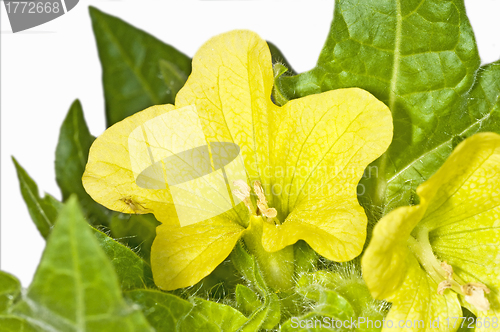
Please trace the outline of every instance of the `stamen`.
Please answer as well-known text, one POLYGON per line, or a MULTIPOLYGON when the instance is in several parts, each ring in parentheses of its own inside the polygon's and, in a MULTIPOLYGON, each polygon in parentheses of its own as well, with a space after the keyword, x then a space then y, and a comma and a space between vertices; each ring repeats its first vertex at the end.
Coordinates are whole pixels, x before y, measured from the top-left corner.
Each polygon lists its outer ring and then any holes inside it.
POLYGON ((275 218, 277 215, 277 210, 273 208, 269 208, 260 202, 258 202, 257 205, 259 209, 260 212, 268 218, 275 218))
POLYGON ((267 205, 267 200, 264 194, 262 186, 260 182, 261 181, 255 181, 254 184, 254 190, 256 194, 258 197, 259 202, 260 202, 263 204, 267 205))
POLYGON ((450 265, 445 261, 444 261, 442 262, 441 263, 441 268, 445 271, 446 275, 446 279, 451 280, 453 277, 453 267, 450 265))
POLYGON ((242 201, 243 201, 245 205, 249 210, 250 214, 254 214, 255 210, 252 204, 250 199, 250 195, 251 189, 245 181, 241 180, 237 180, 233 182, 233 185, 239 189, 233 190, 234 195, 242 201))
POLYGON ((424 268, 430 277, 438 284, 437 293, 443 295, 446 289, 451 289, 458 294, 464 296, 466 301, 481 311, 488 311, 491 305, 485 295, 491 292, 483 283, 465 283, 458 275, 454 275, 453 267, 444 261, 440 262, 433 253, 432 248, 429 241, 428 230, 422 227, 415 237, 410 235, 407 242, 409 247, 415 255, 417 259, 424 268))
POLYGON ((465 300, 470 304, 477 308, 478 310, 486 312, 490 309, 490 304, 488 300, 484 294, 486 293, 490 293, 490 290, 484 285, 480 283, 469 283, 462 286, 462 291, 465 295, 465 300))
POLYGON ((264 194, 264 192, 261 184, 260 181, 255 181, 254 184, 254 190, 258 198, 257 205, 259 212, 263 215, 267 217, 269 222, 273 221, 272 219, 276 217, 277 215, 277 210, 273 208, 269 208, 267 204, 267 200, 264 194))
POLYGON ((437 290, 437 294, 442 295, 443 295, 445 290, 453 287, 450 281, 449 280, 445 280, 440 283, 439 284, 437 290))

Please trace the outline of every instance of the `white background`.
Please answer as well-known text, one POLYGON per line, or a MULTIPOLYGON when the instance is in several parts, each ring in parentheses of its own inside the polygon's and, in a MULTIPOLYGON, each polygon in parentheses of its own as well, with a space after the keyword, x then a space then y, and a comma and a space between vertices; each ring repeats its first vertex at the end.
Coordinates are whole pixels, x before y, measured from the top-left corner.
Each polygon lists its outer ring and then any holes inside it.
MULTIPOLYGON (((1 269, 17 276, 26 288, 30 283, 45 244, 31 220, 21 195, 15 169, 11 160, 12 154, 35 180, 41 191, 50 193, 60 200, 61 196, 55 181, 54 164, 55 152, 60 126, 73 100, 77 98, 81 100, 88 125, 92 134, 97 136, 105 130, 103 94, 101 80, 101 69, 93 36, 87 6, 92 5, 152 34, 190 56, 211 36, 237 28, 251 29, 278 46, 296 71, 302 72, 313 68, 328 32, 333 13, 333 0, 196 1, 184 0, 143 1, 81 0, 75 8, 60 18, 23 32, 12 34, 5 8, 1 3, 1 243, 1 269)), ((475 32, 483 64, 500 59, 500 19, 500 0, 466 0, 467 11, 475 32)))

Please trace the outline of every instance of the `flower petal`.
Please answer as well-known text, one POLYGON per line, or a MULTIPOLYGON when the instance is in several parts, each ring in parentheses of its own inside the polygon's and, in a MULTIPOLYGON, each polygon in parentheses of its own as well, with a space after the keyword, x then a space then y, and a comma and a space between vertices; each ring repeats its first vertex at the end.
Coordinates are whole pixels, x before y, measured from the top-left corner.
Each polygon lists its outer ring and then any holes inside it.
POLYGON ((136 183, 136 178, 132 169, 129 145, 129 136, 139 125, 173 110, 174 105, 161 105, 152 107, 137 113, 110 127, 100 136, 95 140, 90 149, 88 162, 82 179, 85 189, 94 200, 112 210, 128 213, 148 213, 154 211, 157 219, 161 221, 166 219, 175 212, 170 194, 168 190, 152 190, 139 187, 136 183))
POLYGON ((184 227, 173 226, 164 224, 157 227, 157 235, 152 245, 151 258, 151 263, 155 284, 160 288, 166 290, 172 290, 194 285, 210 273, 229 255, 245 229, 238 224, 219 216, 208 220, 184 227))
MULTIPOLYGON (((500 318, 500 246, 500 135, 492 133, 482 133, 470 137, 457 147, 450 157, 436 174, 419 188, 419 195, 426 198, 435 192, 428 210, 419 227, 426 227, 433 230, 430 233, 430 241, 435 253, 443 260, 454 267, 455 273, 466 282, 479 282, 487 286, 492 292, 485 297, 492 303, 487 315, 495 315, 500 318)), ((471 311, 477 314, 477 309, 464 303, 471 311)))
POLYGON ((392 118, 389 109, 381 102, 364 90, 354 88, 331 91, 290 101, 282 108, 274 140, 272 165, 273 181, 270 188, 273 194, 269 204, 278 210, 278 220, 286 219, 281 227, 266 227, 264 231, 263 244, 267 251, 276 251, 300 239, 304 239, 320 254, 334 261, 347 261, 360 254, 366 235, 366 216, 357 199, 357 186, 366 167, 386 150, 392 140, 392 118))
POLYGON ((414 227, 420 220, 425 210, 419 205, 410 207, 401 207, 394 210, 379 221, 373 231, 373 235, 369 245, 362 258, 362 265, 363 277, 373 297, 377 299, 392 299, 407 277, 410 262, 415 259, 407 245, 407 241, 414 227))
POLYGON ((398 292, 391 300, 392 306, 389 313, 385 319, 387 328, 381 331, 456 331, 461 324, 460 320, 455 320, 454 317, 462 317, 462 311, 456 293, 449 290, 445 291, 444 295, 438 295, 436 292, 437 286, 420 267, 416 259, 412 257, 409 261, 408 272, 405 279, 398 292), (452 326, 456 323, 455 327, 452 326))
POLYGON ((438 236, 462 230, 470 230, 483 225, 492 226, 499 219, 500 207, 500 135, 493 133, 481 133, 472 136, 459 144, 441 168, 428 180, 417 188, 417 193, 420 198, 430 202, 420 227, 424 226, 428 229, 433 231, 432 235, 438 236))
POLYGON ((273 83, 272 61, 269 49, 265 41, 256 34, 249 31, 236 30, 212 38, 199 49, 193 59, 193 71, 185 85, 178 93, 176 99, 176 105, 180 107, 192 104, 196 105, 200 116, 204 132, 209 142, 230 142, 238 144, 242 152, 247 173, 251 182, 259 179, 264 185, 268 181, 264 175, 264 167, 269 164, 269 143, 272 131, 269 126, 273 124, 273 114, 279 108, 271 102, 271 94, 273 83))

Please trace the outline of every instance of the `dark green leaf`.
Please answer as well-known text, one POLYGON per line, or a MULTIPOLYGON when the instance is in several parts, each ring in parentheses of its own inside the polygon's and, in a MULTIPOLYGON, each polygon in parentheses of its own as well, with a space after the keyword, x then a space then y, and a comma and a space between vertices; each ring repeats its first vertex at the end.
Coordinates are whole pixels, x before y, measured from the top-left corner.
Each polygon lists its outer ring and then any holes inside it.
POLYGON ((77 99, 71 106, 67 115, 61 127, 56 152, 55 166, 56 172, 56 179, 62 193, 63 201, 66 201, 72 194, 76 194, 84 212, 91 224, 108 224, 109 214, 109 210, 97 203, 88 195, 83 186, 82 182, 82 178, 86 165, 88 159, 89 149, 95 138, 90 133, 86 124, 80 102, 77 99))
POLYGON ((132 248, 142 257, 149 262, 150 254, 152 243, 156 235, 156 227, 160 224, 151 213, 142 215, 138 214, 133 215, 119 214, 117 213, 112 215, 110 227, 111 236, 128 247, 132 248))
POLYGON ((0 271, 0 313, 4 312, 12 305, 19 294, 21 290, 21 286, 19 280, 10 274, 2 271, 0 271))
POLYGON ((154 288, 156 287, 153 280, 151 268, 149 264, 141 258, 129 248, 116 241, 98 230, 92 228, 99 244, 108 257, 112 264, 118 277, 120 286, 123 291, 139 288, 154 288))
POLYGON ((191 59, 174 48, 166 44, 149 34, 132 26, 120 19, 104 13, 93 7, 89 8, 103 73, 103 81, 106 106, 106 117, 108 126, 150 106, 168 103, 174 104, 176 91, 169 89, 177 87, 182 78, 189 76, 191 69, 191 59), (161 60, 167 61, 170 65, 170 73, 177 72, 175 77, 163 77, 166 68, 160 69, 161 60), (175 80, 175 84, 166 84, 171 80, 175 80))
POLYGON ((141 306, 144 313, 149 322, 158 332, 183 331, 187 332, 194 331, 225 331, 223 332, 236 331, 247 319, 238 311, 228 306, 192 297, 191 302, 180 298, 174 295, 158 291, 148 290, 135 290, 125 293, 129 298, 141 306))
POLYGON ((30 216, 41 234, 45 239, 49 235, 50 231, 53 226, 57 216, 58 211, 62 204, 49 194, 46 194, 42 199, 39 195, 38 186, 25 170, 20 165, 15 158, 12 158, 15 165, 20 185, 21 193, 24 200, 27 205, 30 216))
MULTIPOLYGON (((462 317, 464 317, 465 318, 461 321, 463 322, 457 321, 457 325, 460 324, 460 328, 456 331, 459 332, 471 332, 475 331, 475 323, 477 319, 477 317, 471 312, 467 309, 463 307, 462 308, 462 317)), ((484 326, 484 319, 482 322, 484 326)))
POLYGON ((369 91, 389 106, 394 118, 394 140, 388 151, 372 165, 373 177, 363 179, 367 197, 363 202, 375 216, 379 217, 397 206, 415 202, 414 191, 416 186, 433 174, 451 152, 453 137, 460 135, 485 113, 478 117, 466 113, 467 92, 471 89, 480 62, 471 26, 466 16, 463 0, 429 0, 419 1, 383 0, 379 1, 357 0, 336 0, 335 15, 328 38, 319 58, 317 67, 310 71, 294 77, 280 76, 279 88, 289 99, 333 89, 359 87, 369 91))
POLYGON ((46 247, 32 283, 23 297, 13 308, 12 313, 27 319, 32 324, 43 330, 67 332, 75 331, 152 331, 142 313, 128 306, 122 297, 118 279, 109 260, 99 245, 88 226, 79 207, 75 196, 72 196, 60 212, 55 225, 48 239, 46 247))
POLYGON ((249 315, 248 320, 238 331, 256 331, 261 328, 266 329, 270 329, 279 323, 281 315, 280 301, 277 295, 267 286, 260 269, 254 257, 247 253, 240 240, 231 254, 231 258, 236 268, 249 282, 261 299, 262 305, 255 310, 249 315))
POLYGON ((161 59, 159 63, 163 79, 167 87, 167 91, 168 95, 172 96, 170 103, 173 103, 175 96, 179 90, 183 87, 188 77, 185 71, 181 70, 176 64, 171 62, 167 60, 161 59))
POLYGON ((37 330, 24 319, 19 317, 8 315, 0 315, 0 332, 38 332, 41 330, 37 330))

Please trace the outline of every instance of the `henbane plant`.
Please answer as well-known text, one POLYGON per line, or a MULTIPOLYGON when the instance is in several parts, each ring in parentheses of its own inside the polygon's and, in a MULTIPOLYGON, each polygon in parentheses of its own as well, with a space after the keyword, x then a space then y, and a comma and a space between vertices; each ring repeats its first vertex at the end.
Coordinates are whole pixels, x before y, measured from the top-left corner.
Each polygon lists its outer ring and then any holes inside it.
POLYGON ((296 75, 276 46, 266 42, 253 32, 239 30, 215 36, 203 45, 193 59, 123 21, 91 7, 90 12, 102 67, 108 129, 96 139, 89 134, 80 101, 73 103, 62 126, 56 154, 57 181, 63 194, 63 203, 48 195, 39 197, 37 185, 15 159, 22 192, 33 220, 48 244, 31 286, 23 291, 15 277, 0 273, 0 331, 262 331, 321 331, 325 329, 359 331, 432 331, 439 320, 439 331, 496 331, 500 319, 499 284, 500 134, 500 63, 481 64, 463 1, 337 0, 331 29, 315 69, 296 75), (418 324, 400 326, 408 320, 418 324))

